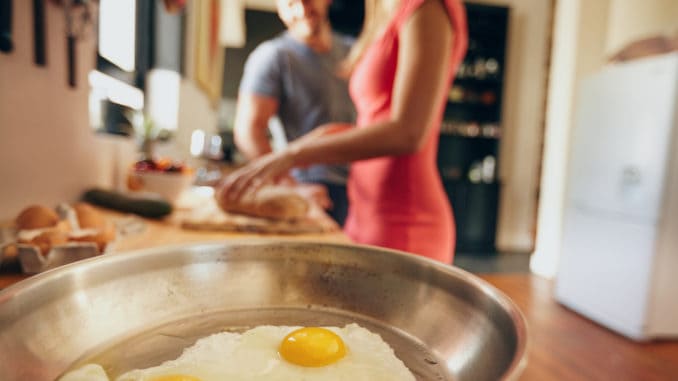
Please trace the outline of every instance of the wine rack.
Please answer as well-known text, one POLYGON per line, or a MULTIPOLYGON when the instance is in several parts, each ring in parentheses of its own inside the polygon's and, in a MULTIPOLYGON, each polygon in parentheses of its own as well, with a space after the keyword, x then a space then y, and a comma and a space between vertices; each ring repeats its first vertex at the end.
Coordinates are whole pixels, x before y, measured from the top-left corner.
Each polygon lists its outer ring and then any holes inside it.
POLYGON ((505 58, 509 8, 472 3, 466 3, 469 34, 468 52, 458 70, 452 87, 449 92, 443 122, 441 126, 438 156, 438 165, 445 188, 453 208, 456 222, 457 252, 480 253, 492 254, 496 252, 495 241, 498 208, 501 185, 497 177, 499 148, 502 134, 502 100, 505 77, 505 58))

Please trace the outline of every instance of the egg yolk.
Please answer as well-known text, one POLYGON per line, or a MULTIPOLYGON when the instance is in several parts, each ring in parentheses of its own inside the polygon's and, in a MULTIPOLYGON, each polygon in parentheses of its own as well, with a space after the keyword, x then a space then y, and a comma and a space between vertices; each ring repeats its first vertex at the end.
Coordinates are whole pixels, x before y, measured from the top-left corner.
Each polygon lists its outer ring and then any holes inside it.
POLYGON ((298 365, 308 367, 322 367, 333 363, 344 357, 346 350, 343 340, 336 334, 328 329, 316 327, 304 327, 296 330, 288 334, 283 340, 279 348, 279 352, 282 357, 289 362, 298 365))
POLYGON ((201 381, 199 378, 191 376, 185 375, 164 375, 152 379, 151 381, 201 381))

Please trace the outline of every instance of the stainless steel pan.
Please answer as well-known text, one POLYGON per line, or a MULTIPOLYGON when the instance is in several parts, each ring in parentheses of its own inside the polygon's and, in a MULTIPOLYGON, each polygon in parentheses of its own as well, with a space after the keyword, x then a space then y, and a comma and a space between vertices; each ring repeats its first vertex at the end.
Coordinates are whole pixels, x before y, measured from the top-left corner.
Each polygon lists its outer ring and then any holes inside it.
POLYGON ((485 282, 463 271, 409 254, 363 246, 311 243, 262 241, 251 243, 215 243, 163 248, 100 257, 65 266, 28 279, 0 292, 0 381, 52 381, 69 368, 90 361, 101 363, 112 376, 133 368, 150 366, 174 357, 198 338, 224 329, 241 330, 261 324, 290 325, 342 325, 355 322, 381 335, 420 380, 483 380, 516 379, 526 360, 526 327, 522 315, 510 300, 485 282))

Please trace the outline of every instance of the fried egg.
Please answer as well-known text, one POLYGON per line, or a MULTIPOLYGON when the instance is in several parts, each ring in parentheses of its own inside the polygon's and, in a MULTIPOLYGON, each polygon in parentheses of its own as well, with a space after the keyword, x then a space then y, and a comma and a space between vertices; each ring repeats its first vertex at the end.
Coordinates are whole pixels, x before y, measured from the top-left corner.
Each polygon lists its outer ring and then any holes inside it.
MULTIPOLYGON (((115 381, 269 381, 336 381, 340 380, 361 381, 414 381, 415 377, 395 355, 392 349, 376 334, 356 324, 350 324, 342 328, 330 327, 259 326, 241 334, 228 332, 218 333, 198 340, 193 346, 186 348, 180 357, 150 368, 133 370, 117 377, 115 381)), ((75 381, 80 379, 67 377, 74 372, 63 377, 60 381, 75 381)))
POLYGON ((59 381, 109 381, 107 374, 101 366, 97 364, 88 364, 78 369, 68 373, 59 379, 59 381))

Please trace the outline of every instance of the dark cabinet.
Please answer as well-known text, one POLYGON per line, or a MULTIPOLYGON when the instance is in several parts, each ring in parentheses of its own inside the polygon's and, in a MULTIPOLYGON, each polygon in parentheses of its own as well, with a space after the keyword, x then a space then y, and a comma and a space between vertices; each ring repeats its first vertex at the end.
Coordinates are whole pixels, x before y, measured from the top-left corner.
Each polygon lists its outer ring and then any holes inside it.
POLYGON ((500 184, 496 182, 492 183, 473 183, 465 181, 445 181, 444 185, 450 199, 455 217, 457 240, 456 251, 470 253, 490 253, 494 252, 497 220, 497 212, 500 184))
POLYGON ((505 7, 466 3, 469 32, 469 46, 464 61, 460 66, 449 94, 439 140, 438 165, 456 219, 457 252, 480 252, 491 253, 496 251, 495 240, 500 189, 497 175, 500 164, 498 159, 502 130, 502 99, 504 83, 506 43, 509 9, 505 7))

